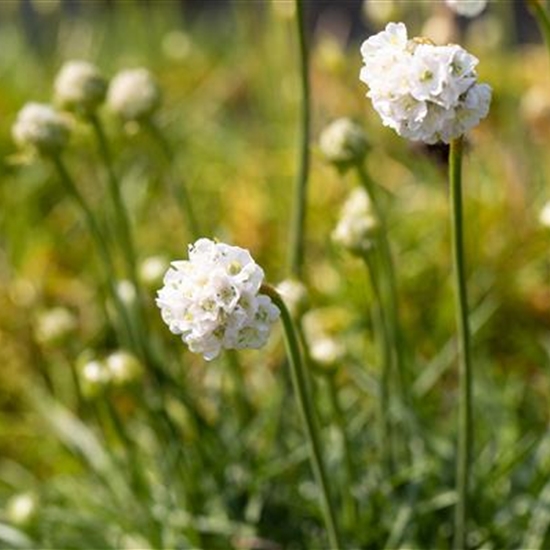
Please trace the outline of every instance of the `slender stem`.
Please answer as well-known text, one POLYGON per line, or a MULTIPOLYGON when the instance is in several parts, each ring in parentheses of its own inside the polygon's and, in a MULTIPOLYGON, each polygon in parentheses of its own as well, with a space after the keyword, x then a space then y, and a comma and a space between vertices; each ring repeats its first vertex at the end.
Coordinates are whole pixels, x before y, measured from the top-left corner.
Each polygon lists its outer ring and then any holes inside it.
POLYGON ((126 339, 133 345, 135 344, 132 331, 132 324, 130 320, 126 309, 120 298, 115 285, 116 275, 107 242, 91 209, 86 201, 74 183, 61 157, 52 155, 51 159, 60 177, 60 179, 67 193, 75 202, 83 213, 87 227, 96 243, 98 251, 105 269, 106 281, 114 305, 125 329, 126 335, 126 339))
POLYGON ((331 499, 325 465, 323 459, 315 409, 307 383, 307 373, 302 358, 299 342, 291 316, 284 302, 275 289, 267 285, 262 285, 261 292, 270 297, 276 306, 280 309, 291 372, 292 381, 297 401, 301 414, 309 446, 311 464, 313 473, 320 490, 321 502, 331 550, 337 550, 343 548, 340 539, 339 532, 337 528, 335 509, 331 499))
POLYGON ((527 3, 531 10, 539 26, 542 35, 543 35, 549 53, 550 55, 550 15, 542 4, 541 0, 527 0, 527 3))
POLYGON ((387 226, 385 217, 379 203, 378 194, 374 184, 362 163, 357 163, 356 168, 360 181, 370 198, 375 215, 380 224, 379 239, 381 257, 386 276, 388 306, 387 310, 389 335, 391 341, 396 368, 399 379, 401 393, 406 402, 407 400, 407 383, 402 351, 402 340, 401 329, 399 319, 399 307, 397 295, 397 286, 394 266, 389 242, 387 234, 387 226))
POLYGON ((364 254, 364 260, 367 267, 374 296, 373 318, 376 337, 380 338, 382 366, 380 385, 380 408, 379 412, 380 424, 380 446, 383 456, 383 460, 388 474, 393 474, 393 440, 392 427, 389 415, 390 405, 390 386, 391 370, 392 348, 390 338, 390 331, 384 309, 383 299, 379 283, 379 277, 373 251, 369 251, 364 254))
POLYGON ((306 218, 307 188, 309 172, 309 140, 310 106, 309 75, 304 6, 304 0, 296 0, 297 29, 299 44, 301 99, 299 161, 297 174, 294 186, 294 208, 290 240, 290 273, 300 280, 302 272, 304 260, 305 224, 306 218))
POLYGON ((334 373, 330 373, 327 380, 332 407, 336 424, 341 434, 343 447, 343 455, 347 485, 344 489, 342 494, 344 523, 350 530, 355 527, 357 516, 357 508, 355 500, 350 488, 355 479, 351 448, 350 442, 347 434, 344 413, 338 394, 338 390, 334 373))
POLYGON ((96 113, 89 115, 88 119, 93 128, 98 145, 99 150, 104 162, 108 177, 108 186, 114 210, 115 226, 125 260, 128 276, 139 294, 139 287, 136 272, 136 259, 135 248, 131 234, 128 214, 124 204, 120 190, 120 186, 114 170, 111 154, 102 124, 96 113))
POLYGON ((466 286, 463 233, 462 190, 461 172, 462 156, 462 137, 451 141, 449 161, 449 182, 450 186, 452 247, 454 268, 459 372, 458 452, 457 457, 456 489, 458 498, 455 514, 455 530, 454 549, 466 549, 466 539, 472 440, 472 376, 470 356, 470 334, 468 320, 467 291, 466 286))
MULTIPOLYGON (((171 191, 175 197, 185 219, 187 223, 189 232, 194 239, 198 238, 201 235, 200 226, 194 211, 190 195, 186 185, 184 181, 175 182, 175 178, 171 175, 170 180, 170 185, 171 191)), ((143 126, 158 145, 170 165, 171 170, 174 171, 174 160, 175 156, 172 148, 165 136, 158 126, 153 120, 148 119, 142 122, 143 126)))

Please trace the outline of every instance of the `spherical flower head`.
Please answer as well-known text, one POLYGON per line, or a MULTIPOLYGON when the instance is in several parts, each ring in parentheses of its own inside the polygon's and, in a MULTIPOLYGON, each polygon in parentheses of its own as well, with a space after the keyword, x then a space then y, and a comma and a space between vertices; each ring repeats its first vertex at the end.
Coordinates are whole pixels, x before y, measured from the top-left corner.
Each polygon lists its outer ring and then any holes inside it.
POLYGON ((92 399, 102 394, 107 389, 111 382, 112 376, 111 372, 104 361, 94 359, 82 363, 78 367, 78 371, 81 389, 84 396, 89 399, 92 399))
POLYGON ((57 76, 54 83, 54 93, 56 102, 64 108, 85 115, 94 113, 101 103, 104 101, 107 89, 107 83, 95 66, 87 61, 74 60, 65 63, 62 67, 57 76))
POLYGON ((27 526, 33 520, 36 515, 38 504, 38 498, 34 493, 28 492, 13 495, 6 503, 5 511, 7 519, 13 524, 20 527, 27 526))
POLYGON ((16 143, 23 148, 28 148, 44 155, 55 155, 60 153, 67 144, 69 136, 69 128, 66 119, 50 105, 37 103, 27 103, 19 112, 16 120, 12 128, 12 135, 16 143))
POLYGON ((340 219, 335 229, 332 234, 332 238, 334 242, 356 255, 362 255, 372 247, 379 229, 379 223, 373 212, 370 199, 366 192, 363 188, 357 188, 353 190, 343 206, 340 219))
POLYGON ((384 125, 392 128, 400 135, 408 139, 433 144, 440 141, 448 143, 464 134, 488 114, 492 91, 488 85, 477 83, 476 67, 479 60, 457 45, 438 46, 425 39, 408 39, 405 24, 389 23, 385 30, 367 39, 361 48, 364 64, 359 78, 369 86, 367 96, 382 119, 384 125))
POLYGON ((107 102, 111 110, 120 116, 123 120, 130 121, 138 121, 150 118, 159 107, 161 100, 161 94, 157 83, 149 71, 143 68, 120 71, 112 80, 109 86, 107 97, 107 102))
POLYGON ((164 277, 164 287, 159 290, 156 302, 161 311, 162 318, 172 333, 179 335, 193 353, 201 353, 207 361, 216 358, 223 349, 262 348, 267 341, 272 325, 281 314, 269 297, 258 293, 264 278, 264 272, 254 261, 249 252, 241 248, 202 238, 189 247, 189 260, 174 261, 164 277))
POLYGON ((361 126, 348 118, 341 118, 334 121, 324 129, 320 136, 319 143, 322 152, 328 161, 334 164, 338 167, 345 168, 362 161, 367 153, 368 147, 367 137, 361 126))
POLYGON ((485 8, 487 4, 487 0, 446 0, 447 6, 459 15, 472 18, 478 16, 485 8))

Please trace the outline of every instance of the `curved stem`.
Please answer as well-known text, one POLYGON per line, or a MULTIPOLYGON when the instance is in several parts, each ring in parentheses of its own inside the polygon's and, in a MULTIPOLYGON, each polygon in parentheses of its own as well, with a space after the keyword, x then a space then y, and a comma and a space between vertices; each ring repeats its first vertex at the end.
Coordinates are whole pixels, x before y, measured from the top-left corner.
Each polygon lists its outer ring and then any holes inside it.
MULTIPOLYGON (((172 176, 170 178, 170 185, 171 191, 175 197, 185 219, 187 223, 189 232, 194 239, 198 238, 201 235, 199 223, 195 214, 189 192, 184 181, 175 182, 172 176)), ((172 147, 161 130, 153 120, 147 119, 141 123, 153 139, 158 145, 169 164, 172 172, 174 169, 174 160, 175 156, 172 147)))
POLYGON ((455 514, 455 533, 454 546, 457 550, 466 548, 467 515, 468 507, 472 438, 472 374, 470 356, 470 336, 468 320, 467 292, 465 270, 463 234, 462 191, 461 169, 462 161, 462 137, 451 141, 449 159, 449 182, 450 186, 452 247, 454 270, 457 332, 459 367, 459 402, 458 425, 458 445, 456 487, 458 499, 455 514))
POLYGON ((356 168, 360 181, 370 198, 375 215, 380 224, 379 240, 381 257, 387 278, 387 290, 388 306, 387 310, 388 320, 389 337, 391 341, 401 392, 406 402, 407 400, 407 383, 403 358, 402 347, 402 338, 399 317, 399 306, 397 296, 397 286, 394 266, 387 234, 387 226, 385 217, 380 206, 375 186, 369 175, 366 171, 362 163, 357 163, 356 168))
POLYGON ((110 151, 103 127, 98 116, 94 113, 89 116, 88 119, 93 128, 98 145, 99 150, 104 162, 108 178, 108 186, 114 210, 115 226, 125 260, 128 276, 135 287, 139 296, 139 287, 136 272, 136 260, 135 247, 132 239, 127 211, 124 204, 120 190, 120 186, 113 167, 112 157, 110 151))
POLYGON ((300 280, 302 272, 304 259, 305 226, 308 178, 309 174, 309 140, 310 106, 309 77, 308 58, 303 0, 296 0, 297 29, 299 44, 301 95, 299 162, 294 188, 294 208, 290 240, 290 273, 300 280))
POLYGON ((283 300, 274 288, 264 284, 259 291, 270 297, 274 304, 279 308, 285 334, 285 338, 291 371, 291 377, 309 445, 311 466, 320 491, 322 508, 325 520, 331 550, 337 550, 342 548, 336 521, 336 516, 329 490, 328 479, 322 453, 315 410, 307 382, 307 373, 302 358, 299 342, 291 316, 283 300))
POLYGON ((381 366, 380 395, 380 407, 379 411, 380 425, 380 446, 383 456, 383 460, 388 474, 393 474, 393 438, 391 421, 389 417, 390 401, 390 388, 392 348, 390 338, 390 334, 391 330, 388 326, 388 322, 384 310, 383 298, 381 293, 376 266, 372 253, 374 251, 367 251, 363 257, 366 264, 374 296, 374 313, 373 317, 375 334, 380 340, 382 365, 381 366))
POLYGON ((537 22, 542 35, 543 35, 549 54, 550 54, 550 16, 546 8, 542 4, 541 0, 527 0, 527 3, 531 10, 537 22))

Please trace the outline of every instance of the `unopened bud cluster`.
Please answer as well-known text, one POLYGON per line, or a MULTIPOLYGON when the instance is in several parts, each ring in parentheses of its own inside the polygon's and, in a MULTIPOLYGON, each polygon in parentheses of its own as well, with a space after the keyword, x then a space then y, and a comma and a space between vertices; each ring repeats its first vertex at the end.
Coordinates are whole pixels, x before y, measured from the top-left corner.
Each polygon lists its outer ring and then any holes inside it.
POLYGON ((334 121, 324 129, 320 137, 319 144, 322 152, 328 161, 334 163, 336 166, 343 167, 361 162, 364 158, 368 149, 368 144, 365 132, 363 131, 362 127, 349 118, 341 118, 334 121))

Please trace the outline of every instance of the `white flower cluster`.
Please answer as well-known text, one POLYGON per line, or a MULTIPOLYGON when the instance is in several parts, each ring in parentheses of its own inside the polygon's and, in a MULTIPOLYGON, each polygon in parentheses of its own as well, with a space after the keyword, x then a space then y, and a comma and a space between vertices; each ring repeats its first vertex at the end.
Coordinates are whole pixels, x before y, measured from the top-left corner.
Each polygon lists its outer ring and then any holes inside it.
POLYGON ((448 7, 458 14, 465 17, 475 17, 481 13, 485 8, 487 4, 487 0, 445 0, 448 7))
POLYGON ((360 255, 367 251, 372 245, 373 239, 379 229, 379 224, 372 210, 370 199, 366 192, 363 188, 359 187, 351 192, 342 209, 340 220, 332 234, 333 241, 353 253, 360 255))
POLYGON ((137 121, 146 119, 152 115, 156 111, 160 104, 161 100, 161 94, 159 86, 149 71, 142 68, 121 71, 113 78, 109 86, 107 97, 107 102, 111 110, 117 114, 123 119, 129 121, 137 121))
POLYGON ((56 77, 54 84, 54 94, 57 102, 62 106, 68 109, 80 112, 84 114, 93 113, 103 101, 105 97, 107 88, 107 83, 97 68, 92 64, 86 61, 73 60, 65 63, 56 77))
POLYGON ((12 134, 16 143, 22 147, 27 147, 35 150, 43 154, 57 154, 64 148, 68 141, 69 137, 69 128, 66 120, 62 115, 49 105, 31 102, 26 104, 19 112, 16 120, 12 128, 12 134))
POLYGON ((260 348, 266 343, 272 324, 281 314, 269 297, 258 293, 264 278, 264 272, 254 261, 249 252, 241 248, 202 238, 189 247, 189 261, 172 261, 172 266, 165 275, 163 288, 158 292, 157 304, 161 311, 162 318, 173 334, 179 334, 192 352, 201 353, 207 361, 217 357, 222 349, 260 348))
POLYGON ((486 84, 478 84, 475 68, 479 60, 457 45, 437 46, 424 39, 408 39, 406 26, 402 23, 389 23, 384 30, 366 40, 361 47, 364 64, 359 78, 370 87, 368 95, 385 125, 391 127, 400 135, 408 139, 432 144, 441 141, 448 143, 464 134, 488 114, 491 97, 491 88, 486 84))

